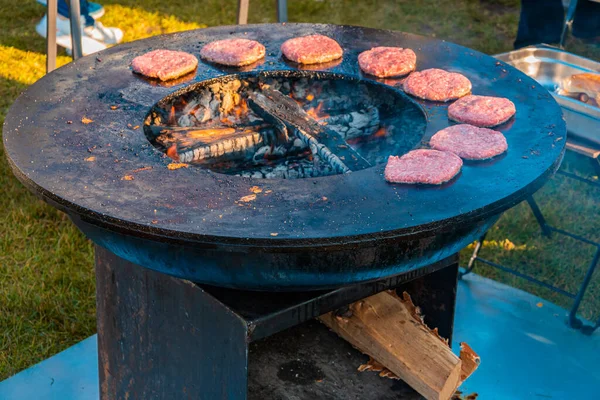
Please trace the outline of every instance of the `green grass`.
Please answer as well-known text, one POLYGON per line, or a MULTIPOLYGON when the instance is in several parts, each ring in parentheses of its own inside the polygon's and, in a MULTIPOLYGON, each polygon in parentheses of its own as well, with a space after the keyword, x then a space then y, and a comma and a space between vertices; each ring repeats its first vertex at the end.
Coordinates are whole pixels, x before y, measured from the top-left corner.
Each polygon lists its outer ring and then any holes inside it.
MULTIPOLYGON (((12 176, 0 144, 0 338, 0 380, 5 378, 95 333, 95 303, 92 246, 74 227, 66 217, 35 198, 12 176)), ((380 28, 402 30, 445 39, 491 54, 511 50, 518 21, 518 0, 404 0, 398 1, 296 0, 288 3, 291 22, 314 22, 361 25, 380 28)), ((591 248, 560 237, 551 242, 541 237, 535 220, 525 205, 520 205, 505 214, 490 233, 482 255, 496 261, 511 265, 571 291, 575 291, 593 252, 591 248)), ((153 35, 187 29, 234 23, 236 1, 130 0, 110 0, 102 2, 108 11, 102 21, 105 25, 122 27, 126 40, 134 40, 153 35)), ((4 119, 9 106, 22 90, 43 76, 45 40, 37 36, 33 28, 45 10, 32 0, 17 3, 7 0, 0 1, 0 124, 4 119)), ((599 191, 563 178, 556 178, 536 195, 550 222, 598 240, 597 226, 590 218, 598 215, 599 191)), ((478 267, 478 272, 530 291, 566 307, 570 304, 566 299, 489 268, 478 267)), ((250 23, 273 22, 275 18, 274 0, 252 0, 250 8, 250 23)), ((600 310, 600 284, 596 278, 582 308, 584 317, 593 318, 595 310, 600 310)), ((600 51, 587 48, 577 40, 570 40, 569 48, 580 54, 599 59, 600 51)), ((566 168, 591 175, 584 161, 567 157, 566 168)), ((59 65, 70 61, 63 52, 59 52, 59 65)))

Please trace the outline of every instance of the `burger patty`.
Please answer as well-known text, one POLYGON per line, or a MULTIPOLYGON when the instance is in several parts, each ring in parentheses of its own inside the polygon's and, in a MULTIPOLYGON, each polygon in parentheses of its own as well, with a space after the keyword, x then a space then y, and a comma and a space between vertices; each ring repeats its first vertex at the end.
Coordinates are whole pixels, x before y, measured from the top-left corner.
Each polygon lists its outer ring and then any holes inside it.
POLYGON ((449 106, 448 111, 449 118, 455 121, 473 125, 480 127, 490 127, 502 124, 508 120, 517 112, 513 102, 505 98, 471 95, 467 95, 449 106))
POLYGON ((182 76, 196 69, 199 60, 193 55, 185 52, 159 49, 134 58, 131 65, 134 72, 153 78, 157 78, 163 81, 174 79, 182 76))
POLYGON ((311 35, 309 36, 299 37, 290 39, 284 42, 281 47, 281 51, 286 58, 294 62, 301 64, 312 64, 329 62, 341 58, 343 54, 343 50, 336 41, 326 36, 320 35, 311 35))
POLYGON ((418 72, 414 72, 404 81, 403 85, 404 91, 416 97, 433 101, 450 101, 466 95, 470 93, 472 86, 468 78, 461 74, 449 72, 439 69, 433 68, 418 72))
POLYGON ((508 147, 506 139, 503 134, 497 131, 465 124, 461 124, 448 127, 436 133, 430 140, 430 146, 434 149, 453 153, 464 159, 473 160, 482 160, 491 158, 505 152, 508 147))
POLYGON ((206 60, 218 64, 237 67, 251 64, 265 57, 266 51, 264 45, 256 41, 252 40, 237 38, 229 39, 216 41, 206 44, 202 49, 200 53, 201 57, 206 60))
POLYGON ((384 174, 386 181, 394 183, 417 184, 429 184, 438 185, 449 181, 458 174, 463 164, 462 160, 453 153, 426 149, 418 149, 410 152, 400 157, 394 156, 390 156, 387 163, 384 174))
POLYGON ((410 49, 406 49, 395 47, 376 47, 361 53, 358 57, 359 66, 363 72, 374 76, 383 78, 388 77, 393 77, 405 75, 414 70, 416 66, 416 54, 410 49))

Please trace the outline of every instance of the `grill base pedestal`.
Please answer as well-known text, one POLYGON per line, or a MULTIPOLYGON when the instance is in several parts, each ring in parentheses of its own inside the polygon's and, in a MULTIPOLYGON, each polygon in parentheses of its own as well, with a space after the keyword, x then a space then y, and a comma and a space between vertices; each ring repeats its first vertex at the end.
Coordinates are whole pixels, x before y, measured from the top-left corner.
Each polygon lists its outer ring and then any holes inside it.
POLYGON ((410 293, 415 303, 421 307, 428 325, 439 328, 440 334, 451 339, 454 315, 458 266, 456 255, 421 270, 374 282, 325 291, 286 293, 250 292, 203 286, 144 268, 122 259, 102 248, 96 246, 96 262, 100 399, 199 398, 213 399, 318 398, 338 398, 419 399, 419 395, 402 382, 380 378, 374 373, 357 373, 356 368, 368 359, 312 318, 386 289, 396 288, 410 293))

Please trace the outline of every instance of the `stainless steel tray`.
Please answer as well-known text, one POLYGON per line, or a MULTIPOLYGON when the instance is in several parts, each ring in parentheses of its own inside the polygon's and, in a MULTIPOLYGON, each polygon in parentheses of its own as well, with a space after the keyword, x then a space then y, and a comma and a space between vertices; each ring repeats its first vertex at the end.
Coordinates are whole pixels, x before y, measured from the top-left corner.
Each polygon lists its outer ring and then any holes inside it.
POLYGON ((569 134, 600 144, 600 108, 557 94, 561 81, 574 74, 586 72, 600 72, 600 63, 547 45, 538 45, 496 55, 495 57, 520 70, 540 83, 551 93, 563 109, 563 113, 569 134))

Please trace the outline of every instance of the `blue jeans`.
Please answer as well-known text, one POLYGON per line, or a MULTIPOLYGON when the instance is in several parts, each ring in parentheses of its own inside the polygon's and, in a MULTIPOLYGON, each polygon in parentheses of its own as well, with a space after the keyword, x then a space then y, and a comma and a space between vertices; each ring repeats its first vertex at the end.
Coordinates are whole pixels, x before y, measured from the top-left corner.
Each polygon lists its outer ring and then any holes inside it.
MULTIPOLYGON (((561 0, 521 0, 521 11, 517 36, 514 46, 518 48, 541 43, 559 43, 565 16, 561 0)), ((600 36, 600 4, 586 0, 579 0, 575 12, 572 28, 573 36, 580 38, 587 39, 600 36)))
MULTIPOLYGON (((80 0, 80 7, 81 17, 84 18, 85 24, 87 26, 94 26, 94 20, 89 14, 89 8, 87 0, 80 0)), ((58 14, 66 18, 70 18, 70 9, 69 5, 68 0, 58 0, 58 14)))

